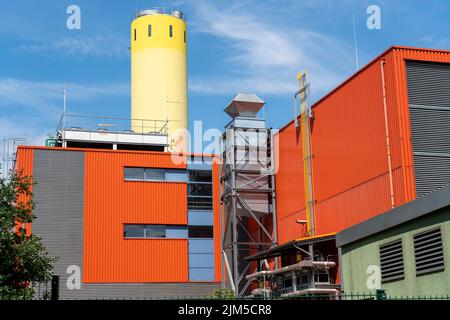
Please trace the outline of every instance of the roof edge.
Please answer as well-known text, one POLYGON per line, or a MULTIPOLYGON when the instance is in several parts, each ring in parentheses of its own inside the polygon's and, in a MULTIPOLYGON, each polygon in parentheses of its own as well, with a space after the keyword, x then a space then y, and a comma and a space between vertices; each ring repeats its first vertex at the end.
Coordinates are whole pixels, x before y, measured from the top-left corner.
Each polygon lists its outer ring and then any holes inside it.
MULTIPOLYGON (((386 55, 390 52, 396 50, 406 50, 427 51, 436 52, 449 53, 450 55, 450 50, 441 49, 423 48, 408 46, 393 45, 378 55, 361 68, 356 72, 347 78, 333 89, 329 92, 323 96, 310 107, 313 108, 331 95, 337 91, 349 82, 358 75, 364 71, 373 64, 386 55)), ((288 123, 281 127, 280 126, 279 133, 285 129, 293 123, 294 123, 294 118, 288 122, 288 123)), ((297 118, 300 119, 300 114, 297 118)))
POLYGON ((168 155, 191 156, 202 156, 206 157, 217 158, 218 156, 217 154, 201 153, 182 153, 170 152, 156 151, 134 150, 116 150, 108 149, 86 148, 75 148, 67 147, 69 148, 56 147, 34 146, 20 145, 16 148, 19 149, 47 150, 64 151, 79 151, 86 152, 84 151, 100 152, 123 153, 149 154, 162 155, 168 155))
POLYGON ((450 206, 450 186, 446 186, 425 196, 407 203, 397 208, 391 210, 343 230, 336 235, 336 246, 341 247, 347 245, 356 241, 364 239, 379 233, 435 212, 446 207, 450 206))

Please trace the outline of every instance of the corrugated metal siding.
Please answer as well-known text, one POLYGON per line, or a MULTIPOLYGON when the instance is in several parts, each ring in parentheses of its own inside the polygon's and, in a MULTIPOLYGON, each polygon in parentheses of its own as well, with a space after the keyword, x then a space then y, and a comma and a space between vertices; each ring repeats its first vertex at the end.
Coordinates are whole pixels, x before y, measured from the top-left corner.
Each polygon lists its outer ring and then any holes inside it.
POLYGON ((413 158, 413 150, 411 134, 412 131, 411 126, 409 110, 409 102, 407 81, 406 68, 406 61, 411 60, 420 61, 439 62, 450 63, 450 51, 423 49, 408 48, 404 47, 400 47, 393 50, 395 58, 396 88, 398 103, 399 117, 401 126, 405 159, 404 164, 405 178, 405 197, 407 201, 415 200, 416 196, 415 178, 413 158))
MULTIPOLYGON (((395 90, 394 58, 392 54, 387 54, 350 79, 341 87, 313 106, 314 116, 311 126, 313 185, 315 202, 316 234, 334 232, 371 217, 390 208, 390 195, 383 104, 381 73, 381 60, 386 60, 385 73, 388 107, 388 122, 389 126, 393 169, 397 171, 393 178, 402 180, 402 143, 398 118, 395 90)), ((290 163, 291 173, 284 176, 277 175, 277 204, 279 220, 279 232, 281 241, 287 241, 299 236, 302 229, 298 226, 286 226, 302 216, 286 212, 286 203, 301 201, 303 206, 298 206, 299 213, 304 208, 301 143, 296 141, 294 123, 280 131, 280 173, 286 163, 290 163), (288 199, 280 198, 280 189, 286 189, 288 184, 290 189, 288 199), (288 216, 288 221, 282 221, 288 216)), ((402 183, 394 182, 394 192, 397 204, 405 202, 402 183)))
POLYGON ((138 299, 161 298, 171 298, 178 299, 181 297, 201 297, 212 293, 214 289, 220 288, 220 284, 212 283, 128 283, 112 284, 83 284, 82 290, 72 290, 69 296, 62 296, 61 299, 138 299))
MULTIPOLYGON (((414 179, 414 172, 406 82, 405 59, 450 62, 450 52, 394 47, 381 55, 314 105, 314 119, 312 123, 313 182, 314 186, 316 225, 316 233, 336 232, 388 210, 390 206, 390 196, 388 172, 381 77, 381 61, 385 60, 385 73, 388 119, 390 134, 395 202, 396 207, 416 198, 414 179)), ((277 198, 278 232, 281 243, 300 236, 300 228, 290 225, 297 219, 301 219, 304 206, 301 140, 296 135, 294 123, 292 122, 279 132, 279 171, 276 176, 277 198)))
POLYGON ((84 156, 82 152, 63 152, 44 150, 34 150, 34 179, 36 183, 34 190, 34 198, 36 205, 34 212, 36 219, 33 223, 33 233, 40 235, 46 248, 50 255, 58 258, 53 272, 60 275, 60 294, 63 299, 74 296, 80 296, 81 292, 67 290, 66 283, 68 277, 67 270, 68 266, 74 265, 83 270, 83 247, 84 181, 83 177, 84 167, 84 156))
POLYGON ((187 183, 147 182, 124 181, 124 167, 142 167, 185 168, 185 164, 173 164, 170 154, 116 153, 96 151, 86 151, 85 160, 85 189, 85 261, 84 278, 86 283, 113 282, 188 282, 188 245, 187 240, 123 240, 123 224, 128 223, 141 224, 187 224, 187 183))
POLYGON ((416 191, 418 198, 450 183, 450 64, 442 64, 413 61, 407 61, 406 66, 412 141, 413 149, 416 191))
MULTIPOLYGON (((34 170, 33 162, 34 156, 33 150, 32 149, 19 146, 17 150, 17 155, 16 170, 26 176, 33 176, 34 170)), ((32 231, 32 224, 28 224, 26 227, 26 231, 27 235, 30 235, 32 231)), ((26 197, 21 196, 24 198, 19 198, 19 201, 27 201, 26 197)), ((31 191, 33 191, 33 186, 31 186, 31 191)))
MULTIPOLYGON (((83 152, 72 149, 63 149, 32 147, 21 147, 18 151, 17 168, 23 168, 26 175, 36 172, 35 179, 38 183, 34 191, 37 204, 34 213, 38 216, 34 224, 36 228, 35 232, 42 235, 50 255, 61 257, 56 264, 55 273, 61 274, 61 299, 136 298, 186 296, 200 296, 211 293, 219 285, 215 283, 188 283, 184 282, 152 283, 112 283, 111 278, 102 283, 88 284, 82 276, 81 290, 68 290, 66 286, 67 275, 66 270, 68 265, 78 265, 82 272, 93 267, 103 274, 105 265, 94 265, 89 261, 83 261, 83 246, 84 204, 83 189, 86 185, 83 174, 85 163, 83 152), (38 153, 38 157, 33 161, 33 152, 38 153)), ((124 240, 119 252, 131 252, 134 256, 135 262, 133 266, 127 254, 117 257, 113 251, 114 263, 108 266, 116 272, 118 267, 127 281, 135 279, 142 270, 149 273, 161 270, 160 261, 167 262, 166 256, 176 254, 175 264, 165 266, 165 271, 156 272, 156 276, 176 278, 181 272, 178 264, 188 264, 182 253, 187 251, 187 240, 142 240, 124 240), (136 262, 135 257, 141 257, 136 262)), ((179 167, 184 165, 173 164, 168 156, 152 153, 129 152, 134 159, 129 162, 138 165, 160 167, 179 167), (149 157, 154 159, 146 161, 149 157)), ((103 221, 96 220, 97 226, 89 229, 93 232, 103 230, 102 236, 109 236, 117 231, 122 235, 122 230, 109 230, 103 221)), ((100 253, 99 259, 111 260, 111 253, 114 248, 106 244, 110 251, 105 250, 100 253)), ((99 211, 92 213, 104 218, 110 213, 107 208, 98 207, 99 211)), ((98 188, 104 188, 111 180, 99 180, 98 188)), ((127 152, 108 152, 113 156, 119 154, 126 157, 127 152)), ((92 158, 98 152, 102 154, 106 152, 90 150, 92 158)), ((102 200, 94 195, 93 201, 102 200)), ((108 198, 114 198, 114 194, 110 194, 108 198)), ((185 191, 182 198, 186 198, 185 191)))

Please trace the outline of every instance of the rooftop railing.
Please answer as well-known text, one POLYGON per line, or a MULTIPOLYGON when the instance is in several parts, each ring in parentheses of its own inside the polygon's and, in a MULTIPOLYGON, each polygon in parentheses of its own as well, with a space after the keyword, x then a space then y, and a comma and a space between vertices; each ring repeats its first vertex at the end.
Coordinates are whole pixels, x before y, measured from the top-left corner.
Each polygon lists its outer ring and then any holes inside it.
POLYGON ((180 19, 184 21, 185 21, 185 16, 181 11, 177 10, 165 9, 167 8, 161 7, 152 7, 154 8, 150 8, 142 9, 138 11, 133 15, 131 19, 132 21, 142 16, 151 15, 163 15, 172 16, 180 19))
POLYGON ((114 117, 110 117, 90 116, 82 115, 66 114, 61 117, 57 130, 57 135, 64 130, 78 131, 89 131, 123 133, 155 134, 160 135, 167 135, 168 125, 168 120, 137 119, 114 117))

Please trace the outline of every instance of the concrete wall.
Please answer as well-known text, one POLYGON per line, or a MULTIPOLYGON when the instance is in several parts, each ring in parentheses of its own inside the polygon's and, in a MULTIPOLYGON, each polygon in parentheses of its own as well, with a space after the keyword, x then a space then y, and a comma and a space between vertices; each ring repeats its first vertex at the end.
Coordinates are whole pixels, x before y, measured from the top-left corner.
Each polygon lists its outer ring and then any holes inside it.
POLYGON ((83 262, 84 238, 84 152, 51 150, 34 150, 34 180, 37 184, 33 188, 36 205, 34 212, 36 219, 32 226, 32 232, 41 236, 50 256, 58 257, 59 259, 55 265, 54 273, 60 275, 60 299, 94 299, 133 298, 137 299, 157 297, 192 296, 202 296, 210 293, 221 284, 214 283, 141 283, 81 284, 81 289, 70 290, 67 286, 67 281, 70 275, 67 271, 68 266, 79 266, 82 276, 85 266, 83 262))
POLYGON ((344 290, 348 293, 365 292, 372 292, 376 290, 369 290, 367 286, 367 281, 370 275, 367 272, 367 268, 371 265, 380 266, 379 255, 379 246, 401 238, 403 245, 403 251, 405 279, 382 284, 381 287, 386 290, 387 294, 391 296, 446 295, 450 295, 450 207, 438 210, 432 213, 358 241, 351 243, 342 247, 343 281, 344 290), (445 263, 445 271, 418 276, 415 273, 415 264, 413 240, 413 236, 418 233, 431 229, 438 226, 441 227, 445 263))

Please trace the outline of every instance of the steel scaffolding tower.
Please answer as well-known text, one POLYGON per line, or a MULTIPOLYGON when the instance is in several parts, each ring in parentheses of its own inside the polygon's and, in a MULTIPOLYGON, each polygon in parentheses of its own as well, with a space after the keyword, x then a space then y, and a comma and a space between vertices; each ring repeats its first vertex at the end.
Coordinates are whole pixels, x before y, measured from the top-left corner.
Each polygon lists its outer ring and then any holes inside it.
POLYGON ((225 128, 221 143, 221 222, 223 283, 225 284, 226 278, 224 273, 227 272, 228 280, 237 296, 242 296, 248 293, 250 282, 245 279, 246 275, 262 270, 268 270, 276 266, 277 260, 271 265, 266 261, 260 264, 244 261, 245 257, 273 246, 277 245, 276 224, 276 214, 274 180, 275 167, 274 162, 274 137, 272 129, 266 128, 265 120, 257 118, 256 114, 266 104, 254 94, 245 94, 239 93, 227 107, 224 111, 234 119, 225 128))

